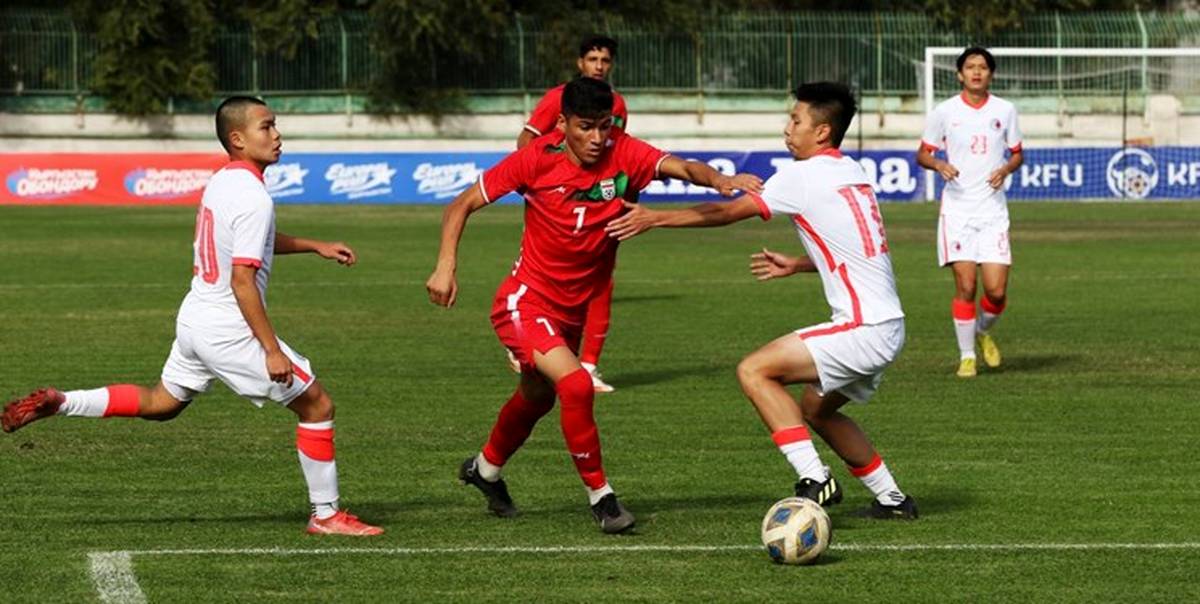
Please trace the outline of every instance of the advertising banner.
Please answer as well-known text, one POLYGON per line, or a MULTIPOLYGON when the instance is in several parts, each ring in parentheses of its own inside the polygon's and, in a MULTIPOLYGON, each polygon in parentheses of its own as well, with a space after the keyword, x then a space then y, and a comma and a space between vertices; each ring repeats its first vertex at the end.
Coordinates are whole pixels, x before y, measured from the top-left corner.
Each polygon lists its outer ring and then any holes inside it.
MULTIPOLYGON (((36 205, 41 204, 81 205, 102 204, 149 205, 196 204, 209 177, 227 161, 219 154, 150 153, 146 154, 0 154, 0 204, 36 205)), ((444 204, 476 181, 481 173, 504 157, 504 152, 398 152, 394 153, 287 153, 263 175, 269 191, 277 203, 376 204, 444 204)), ((1006 181, 1008 196, 1012 200, 1139 199, 1200 199, 1200 147, 1131 147, 1123 148, 1062 148, 1025 150, 1025 164, 1006 181)), ((925 178, 912 150, 874 150, 847 154, 861 163, 882 201, 923 201, 925 178)), ((683 152, 679 156, 705 162, 722 173, 750 172, 768 178, 793 159, 785 152, 683 152)), ((716 192, 672 179, 654 181, 639 197, 645 202, 719 200, 716 192)), ((522 201, 513 193, 500 201, 510 203, 522 201)), ((939 176, 934 187, 939 195, 943 185, 939 176)))

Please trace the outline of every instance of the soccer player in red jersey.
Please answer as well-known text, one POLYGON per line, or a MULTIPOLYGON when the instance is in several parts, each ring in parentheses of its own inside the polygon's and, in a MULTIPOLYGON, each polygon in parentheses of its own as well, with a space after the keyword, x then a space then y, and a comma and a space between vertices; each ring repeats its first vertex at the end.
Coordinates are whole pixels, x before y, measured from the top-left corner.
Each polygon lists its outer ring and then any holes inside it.
POLYGON ((314 253, 348 266, 357 262, 354 250, 342 243, 304 239, 276 232, 274 205, 263 182, 263 169, 279 160, 282 145, 274 114, 260 99, 233 96, 222 103, 216 113, 217 136, 231 159, 207 184, 197 213, 192 287, 179 308, 175 339, 157 385, 148 387, 127 384, 63 392, 53 388, 42 389, 7 405, 0 416, 4 433, 14 431, 34 421, 55 415, 96 418, 137 417, 157 421, 172 420, 217 379, 259 407, 271 400, 297 414, 296 446, 313 511, 306 530, 311 534, 378 535, 384 531, 338 508, 339 493, 334 449, 334 404, 306 360, 278 337, 265 311, 265 295, 275 254, 314 253))
POLYGON ((576 357, 587 305, 610 280, 619 242, 607 236, 604 227, 627 211, 622 203, 658 176, 668 176, 715 188, 723 195, 732 195, 735 189, 758 191, 762 181, 753 175, 724 176, 703 163, 679 159, 629 135, 611 140, 613 93, 606 83, 590 78, 578 78, 564 86, 559 128, 506 157, 448 205, 443 215, 441 244, 437 264, 426 285, 432 303, 452 307, 459 292, 456 277, 458 243, 469 215, 509 192, 518 191, 525 196, 525 224, 520 254, 509 277, 498 288, 490 318, 501 341, 521 364, 520 385, 504 405, 482 451, 462 462, 458 479, 481 490, 494 514, 506 517, 517 513, 500 470, 528 437, 536 423, 560 400, 561 426, 570 455, 586 487, 593 515, 604 533, 620 533, 634 526, 635 519, 619 502, 603 470, 599 434, 593 415, 594 392, 590 376, 576 357))
MULTIPOLYGON (((597 367, 609 330, 614 282, 611 280, 589 304, 586 314, 580 360, 591 376, 594 389, 599 393, 613 392, 614 388, 603 380, 597 367)), ((613 67, 617 50, 617 42, 609 37, 593 35, 586 38, 580 43, 577 64, 580 76, 606 82, 613 67)), ((522 148, 535 138, 555 129, 560 111, 564 84, 548 90, 538 103, 517 139, 517 149, 522 148)), ((614 89, 613 94, 613 126, 610 138, 614 140, 623 135, 628 121, 628 114, 624 99, 614 89)), ((510 352, 510 358, 514 371, 519 371, 519 364, 510 352)))

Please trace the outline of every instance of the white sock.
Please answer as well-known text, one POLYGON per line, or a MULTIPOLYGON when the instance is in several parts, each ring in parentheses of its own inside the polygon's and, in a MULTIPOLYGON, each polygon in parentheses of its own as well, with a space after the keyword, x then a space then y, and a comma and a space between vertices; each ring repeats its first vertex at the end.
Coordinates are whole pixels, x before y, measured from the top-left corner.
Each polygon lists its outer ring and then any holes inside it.
POLYGON ((333 421, 311 423, 299 423, 297 428, 326 434, 329 442, 328 459, 315 459, 305 452, 306 444, 298 434, 297 450, 300 463, 308 488, 314 516, 322 520, 333 516, 338 510, 339 493, 336 462, 332 457, 332 443, 333 421))
POLYGON ((780 450, 795 470, 799 478, 808 478, 818 482, 823 482, 829 478, 826 468, 821 461, 815 447, 810 439, 806 439, 779 446, 780 450))
POLYGON ((609 483, 605 483, 602 487, 594 490, 585 486, 589 499, 590 505, 595 505, 605 496, 614 492, 609 483))
POLYGON ((88 390, 75 390, 64 393, 66 401, 59 407, 57 414, 66 416, 85 417, 103 417, 109 402, 109 391, 107 387, 88 390))
POLYGON ((859 474, 862 470, 851 468, 851 472, 858 476, 864 485, 876 496, 876 500, 881 504, 891 506, 899 504, 905 497, 898 487, 896 482, 885 464, 877 456, 878 466, 864 474, 859 474))
POLYGON ((496 482, 500 477, 502 466, 495 465, 488 461, 481 451, 476 458, 476 469, 479 476, 489 482, 496 482))
POLYGON ((955 332, 962 359, 975 358, 975 319, 964 320, 954 319, 955 332))

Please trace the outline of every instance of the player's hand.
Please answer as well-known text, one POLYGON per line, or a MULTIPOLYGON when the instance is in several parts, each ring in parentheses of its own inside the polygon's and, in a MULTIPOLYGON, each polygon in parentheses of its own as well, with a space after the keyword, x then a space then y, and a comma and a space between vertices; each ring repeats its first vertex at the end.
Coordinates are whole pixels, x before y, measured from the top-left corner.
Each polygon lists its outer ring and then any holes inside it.
POLYGON ((988 180, 989 184, 993 189, 997 190, 1001 189, 1008 174, 1003 168, 995 170, 990 176, 988 180))
POLYGON ((291 361, 280 349, 266 353, 266 368, 271 381, 284 384, 291 387, 293 379, 293 370, 291 361))
POLYGON ((452 307, 456 300, 458 287, 455 275, 452 271, 447 271, 435 270, 428 280, 426 286, 431 302, 439 306, 448 308, 452 307))
POLYGON ((608 223, 605 229, 609 236, 623 241, 649 230, 655 227, 656 212, 648 209, 641 205, 622 200, 628 212, 622 216, 608 223))
POLYGON ((357 260, 355 252, 347 245, 341 242, 325 242, 316 247, 316 252, 322 257, 328 259, 335 260, 340 264, 347 266, 351 266, 355 264, 357 260))
POLYGON ((959 170, 948 162, 942 161, 938 166, 937 172, 947 181, 953 181, 959 174, 959 170))
POLYGON ((723 197, 732 197, 736 191, 740 191, 752 193, 761 193, 763 184, 761 178, 756 175, 747 173, 740 173, 730 177, 723 177, 714 183, 714 187, 723 197))
POLYGON ((800 259, 771 251, 764 247, 762 251, 751 255, 750 270, 757 280, 762 281, 789 276, 798 272, 800 259))

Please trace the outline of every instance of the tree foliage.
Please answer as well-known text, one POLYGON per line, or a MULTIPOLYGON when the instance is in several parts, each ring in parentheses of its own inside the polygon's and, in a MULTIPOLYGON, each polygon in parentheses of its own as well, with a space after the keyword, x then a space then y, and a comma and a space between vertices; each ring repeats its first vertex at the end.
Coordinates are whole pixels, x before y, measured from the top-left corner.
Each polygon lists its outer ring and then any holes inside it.
POLYGON ((170 98, 209 101, 216 88, 215 45, 222 30, 250 31, 254 53, 292 58, 304 45, 318 36, 320 26, 340 10, 364 11, 369 18, 372 70, 368 84, 371 109, 382 112, 405 111, 437 114, 461 106, 463 75, 468 68, 487 68, 518 16, 539 24, 534 64, 544 67, 528 81, 566 78, 573 74, 576 45, 583 35, 630 25, 666 35, 692 35, 718 27, 722 17, 734 11, 788 10, 885 11, 918 11, 932 16, 939 25, 984 36, 1020 25, 1025 16, 1052 11, 1168 8, 1173 0, 987 0, 968 3, 951 0, 618 0, 46 0, 9 0, 9 6, 51 6, 68 2, 79 28, 96 32, 100 50, 92 57, 94 78, 87 86, 107 99, 114 111, 131 116, 164 113, 170 98))

